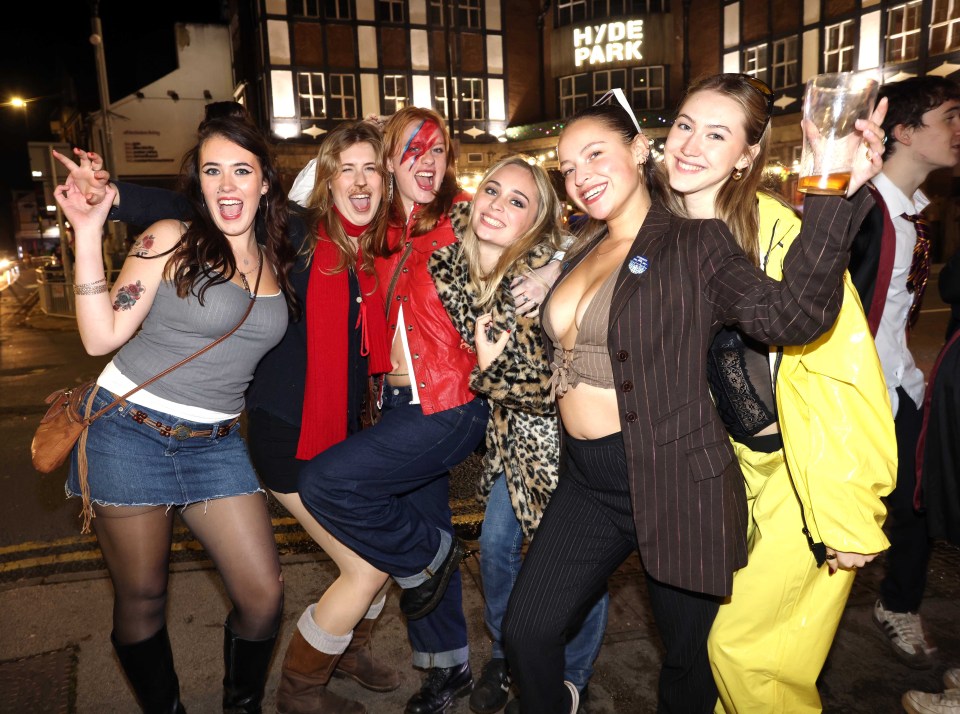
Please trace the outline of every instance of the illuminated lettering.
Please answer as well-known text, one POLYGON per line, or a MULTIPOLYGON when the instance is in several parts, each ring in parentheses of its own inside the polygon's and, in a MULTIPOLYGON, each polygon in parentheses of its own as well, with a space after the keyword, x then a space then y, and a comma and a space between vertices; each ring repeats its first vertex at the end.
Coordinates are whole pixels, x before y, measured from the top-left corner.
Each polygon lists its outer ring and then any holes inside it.
POLYGON ((577 48, 583 45, 589 45, 593 44, 592 39, 592 27, 587 27, 582 29, 578 28, 574 28, 574 47, 577 48))
POLYGON ((632 20, 624 22, 613 22, 573 29, 574 61, 575 67, 581 67, 585 64, 595 65, 619 62, 642 60, 641 48, 644 35, 643 30, 643 20, 632 20))

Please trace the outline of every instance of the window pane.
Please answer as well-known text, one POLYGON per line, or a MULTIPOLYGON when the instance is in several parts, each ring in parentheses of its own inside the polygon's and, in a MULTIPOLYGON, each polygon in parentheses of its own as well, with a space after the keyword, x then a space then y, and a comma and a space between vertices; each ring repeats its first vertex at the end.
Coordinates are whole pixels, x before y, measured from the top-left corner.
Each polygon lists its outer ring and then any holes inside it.
POLYGON ((329 100, 328 115, 334 119, 351 119, 357 117, 355 82, 354 76, 347 74, 331 74, 329 78, 329 100))

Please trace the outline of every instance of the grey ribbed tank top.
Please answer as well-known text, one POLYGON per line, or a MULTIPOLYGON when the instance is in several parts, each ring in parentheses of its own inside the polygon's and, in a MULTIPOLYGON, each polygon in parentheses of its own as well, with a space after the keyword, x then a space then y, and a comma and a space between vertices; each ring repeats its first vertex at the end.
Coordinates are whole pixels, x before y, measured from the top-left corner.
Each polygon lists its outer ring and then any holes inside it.
MULTIPOLYGON (((250 296, 243 288, 233 283, 218 284, 206 290, 203 307, 192 292, 185 298, 179 298, 172 283, 164 280, 138 333, 120 349, 112 361, 123 375, 138 384, 159 373, 223 335, 235 326, 247 308, 250 296)), ((243 325, 225 341, 148 387, 149 393, 178 403, 225 413, 240 413, 244 406, 244 394, 261 357, 279 342, 287 328, 288 318, 286 303, 281 292, 274 295, 259 295, 253 308, 243 325)))

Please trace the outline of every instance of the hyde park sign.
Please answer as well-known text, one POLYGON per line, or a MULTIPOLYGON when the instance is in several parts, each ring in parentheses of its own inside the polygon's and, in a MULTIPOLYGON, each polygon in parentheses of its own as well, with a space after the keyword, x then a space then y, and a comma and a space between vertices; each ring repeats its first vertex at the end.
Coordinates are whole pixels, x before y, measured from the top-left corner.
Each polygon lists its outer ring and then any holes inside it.
POLYGON ((556 77, 618 67, 668 65, 674 62, 674 43, 672 39, 672 15, 666 13, 619 19, 612 19, 606 22, 581 23, 554 28, 550 34, 552 74, 556 77))

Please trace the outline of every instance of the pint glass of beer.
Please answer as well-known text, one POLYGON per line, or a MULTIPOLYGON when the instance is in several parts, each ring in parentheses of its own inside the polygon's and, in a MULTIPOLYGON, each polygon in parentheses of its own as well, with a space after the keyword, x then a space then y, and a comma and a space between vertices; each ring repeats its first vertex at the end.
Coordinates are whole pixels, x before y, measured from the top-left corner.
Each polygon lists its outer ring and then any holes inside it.
POLYGON ((860 149, 861 137, 855 130, 855 120, 869 118, 876 103, 879 84, 874 72, 842 72, 817 75, 806 82, 803 109, 803 146, 800 164, 798 190, 804 193, 834 195, 846 195, 851 171, 856 153, 860 149))

